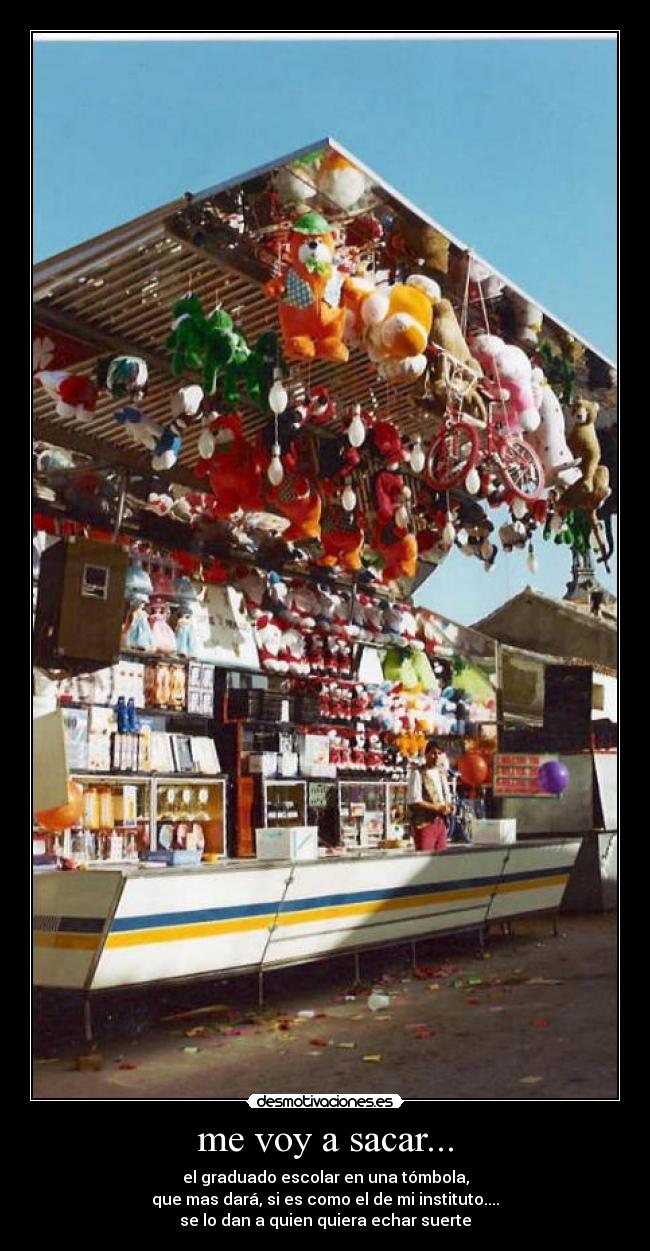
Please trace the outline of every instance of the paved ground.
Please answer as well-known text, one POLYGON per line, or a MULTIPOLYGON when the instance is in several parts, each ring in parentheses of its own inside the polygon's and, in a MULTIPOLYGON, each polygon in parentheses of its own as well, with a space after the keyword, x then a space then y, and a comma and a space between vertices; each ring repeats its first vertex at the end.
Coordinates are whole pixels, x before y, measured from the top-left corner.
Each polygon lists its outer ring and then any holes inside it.
POLYGON ((418 968, 412 969, 409 949, 399 948, 361 956, 362 987, 354 987, 351 956, 266 976, 266 1007, 258 1011, 256 978, 190 986, 107 1000, 95 1014, 102 1071, 75 1071, 75 1057, 89 1049, 80 1044, 78 1003, 39 995, 35 1012, 35 1099, 203 1099, 247 1096, 253 1092, 397 1092, 403 1097, 445 1099, 615 1099, 617 1095, 617 959, 615 915, 561 916, 559 937, 553 937, 546 918, 519 922, 514 938, 492 932, 483 958, 468 937, 418 944, 418 968), (366 1003, 373 986, 381 986, 390 999, 389 1006, 372 1013, 366 1003), (300 1011, 313 1011, 314 1017, 299 1017, 300 1011))

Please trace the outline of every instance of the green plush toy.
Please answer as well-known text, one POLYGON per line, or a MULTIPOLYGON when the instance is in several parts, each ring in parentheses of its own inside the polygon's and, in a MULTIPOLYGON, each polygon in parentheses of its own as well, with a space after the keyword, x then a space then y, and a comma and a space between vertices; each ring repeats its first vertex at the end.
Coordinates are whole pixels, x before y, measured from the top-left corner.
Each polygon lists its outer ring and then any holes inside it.
POLYGON ((542 360, 542 365, 546 378, 562 403, 569 404, 573 403, 576 378, 576 371, 574 367, 566 357, 553 351, 550 341, 546 340, 540 344, 539 355, 542 360))
POLYGON ((582 509, 566 511, 563 516, 563 526, 557 535, 553 536, 550 527, 550 523, 546 524, 543 534, 545 540, 553 538, 556 545, 568 545, 580 555, 586 556, 590 550, 591 520, 589 514, 582 509))
POLYGON ((222 382, 226 406, 235 406, 238 400, 238 381, 241 370, 251 353, 244 334, 225 310, 217 309, 206 318, 200 299, 194 295, 189 295, 174 304, 172 330, 166 345, 172 353, 172 371, 177 376, 190 372, 201 372, 203 388, 207 396, 214 394, 219 378, 222 382))
POLYGON ((242 380, 251 403, 262 412, 268 412, 268 395, 272 385, 276 366, 284 373, 286 369, 286 363, 278 349, 278 338, 274 332, 264 332, 258 339, 254 347, 250 352, 240 371, 242 380))
POLYGON ((455 659, 453 669, 453 684, 454 688, 461 691, 475 702, 485 704, 494 699, 494 690, 488 678, 479 668, 460 658, 455 659))
POLYGON ((383 672, 385 680, 401 684, 406 691, 420 686, 419 679, 412 661, 412 653, 409 649, 389 648, 383 662, 383 672))

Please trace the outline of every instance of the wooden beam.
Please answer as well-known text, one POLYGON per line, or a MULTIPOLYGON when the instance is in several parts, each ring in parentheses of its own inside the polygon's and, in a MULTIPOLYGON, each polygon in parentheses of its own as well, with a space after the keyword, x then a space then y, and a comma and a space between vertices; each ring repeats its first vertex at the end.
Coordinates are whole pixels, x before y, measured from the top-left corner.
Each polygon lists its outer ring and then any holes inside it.
POLYGON ((33 316, 35 321, 54 331, 58 330, 87 343, 101 354, 116 353, 143 357, 147 363, 167 375, 172 376, 170 358, 147 346, 60 311, 52 305, 39 303, 34 306, 33 316))
POLYGON ((64 425, 47 418, 36 418, 34 422, 34 438, 57 447, 87 455, 97 462, 117 467, 121 465, 135 469, 165 485, 175 484, 186 486, 197 492, 205 492, 205 481, 196 477, 192 471, 178 466, 171 471, 157 472, 152 469, 151 460, 144 453, 125 445, 108 443, 78 429, 64 425))
POLYGON ((220 245, 216 238, 211 236, 211 228, 187 220, 181 213, 165 222, 166 231, 197 254, 212 259, 223 269, 240 277, 245 276, 260 286, 267 281, 269 274, 264 267, 242 248, 240 235, 225 224, 219 224, 219 233, 223 238, 232 239, 232 248, 220 245))

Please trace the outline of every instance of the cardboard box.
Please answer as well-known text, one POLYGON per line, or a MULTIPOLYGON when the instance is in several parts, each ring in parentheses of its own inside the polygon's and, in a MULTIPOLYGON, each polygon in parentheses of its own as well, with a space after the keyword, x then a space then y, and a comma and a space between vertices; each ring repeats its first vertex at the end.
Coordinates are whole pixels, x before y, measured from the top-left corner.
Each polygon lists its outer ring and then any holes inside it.
POLYGON ((313 826, 274 828, 264 827, 256 829, 256 854, 259 859, 316 860, 318 855, 318 826, 313 826))
POLYGON ((305 734, 299 741, 300 758, 303 765, 329 765, 330 740, 328 735, 305 734))
POLYGON ((506 819, 496 820, 480 819, 475 821, 471 840, 476 844, 509 844, 516 842, 517 819, 506 819))
POLYGON ((298 769, 298 755, 294 752, 287 752, 278 754, 278 772, 280 777, 296 777, 298 769))
POLYGON ((276 776, 278 757, 276 752, 264 752, 262 753, 249 755, 249 773, 254 774, 260 774, 265 777, 276 776))
POLYGON ((315 764, 309 765, 303 762, 301 764, 301 776, 308 778, 321 779, 335 779, 337 776, 337 768, 336 764, 315 764))

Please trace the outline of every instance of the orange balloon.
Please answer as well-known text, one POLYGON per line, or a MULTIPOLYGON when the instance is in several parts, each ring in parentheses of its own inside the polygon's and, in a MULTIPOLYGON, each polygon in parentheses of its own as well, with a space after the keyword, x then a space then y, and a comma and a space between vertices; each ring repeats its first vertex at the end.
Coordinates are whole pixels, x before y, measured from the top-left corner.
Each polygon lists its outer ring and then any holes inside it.
POLYGON ((458 762, 458 767, 463 781, 469 786, 474 787, 478 787, 485 783, 489 775, 489 767, 484 757, 476 752, 466 752, 460 758, 458 762))
POLYGON ((78 823, 83 813, 83 787, 77 783, 68 781, 68 802, 58 807, 38 812, 35 814, 37 822, 50 832, 59 832, 78 823))

